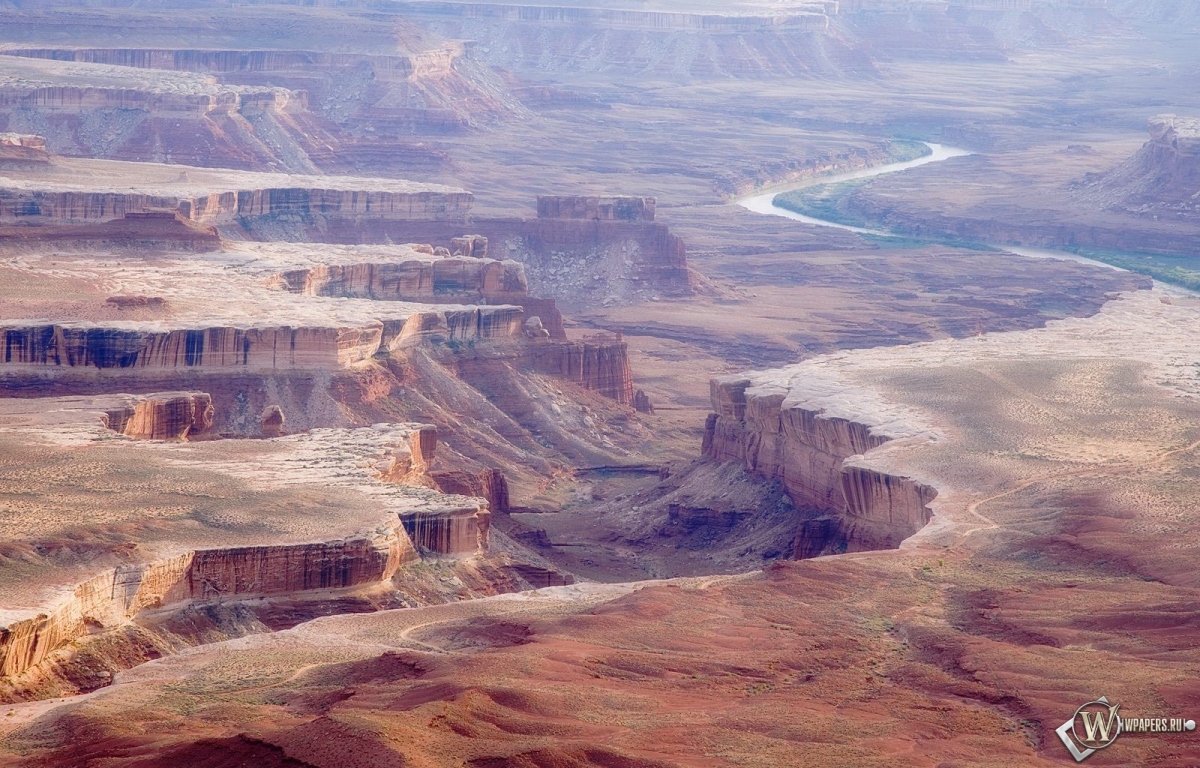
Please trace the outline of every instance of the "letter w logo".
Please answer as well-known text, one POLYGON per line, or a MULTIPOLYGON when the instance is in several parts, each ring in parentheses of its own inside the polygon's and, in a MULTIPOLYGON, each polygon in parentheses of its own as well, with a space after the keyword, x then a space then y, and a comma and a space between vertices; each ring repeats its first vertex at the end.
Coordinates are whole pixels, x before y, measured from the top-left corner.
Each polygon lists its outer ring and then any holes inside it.
POLYGON ((1103 719, 1102 712, 1080 712, 1086 734, 1086 741, 1092 743, 1106 743, 1110 741, 1110 732, 1115 734, 1119 708, 1119 704, 1109 709, 1107 720, 1103 719))

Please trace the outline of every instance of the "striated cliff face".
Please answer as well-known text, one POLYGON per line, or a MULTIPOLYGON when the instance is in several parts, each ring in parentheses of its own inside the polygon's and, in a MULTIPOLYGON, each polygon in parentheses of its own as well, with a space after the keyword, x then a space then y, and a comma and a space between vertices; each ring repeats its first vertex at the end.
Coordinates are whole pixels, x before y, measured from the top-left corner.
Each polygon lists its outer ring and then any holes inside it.
POLYGON ((476 303, 485 301, 496 303, 524 299, 528 292, 528 285, 522 265, 516 262, 464 257, 417 259, 396 262, 370 263, 325 266, 284 272, 279 275, 277 284, 285 290, 306 295, 372 299, 377 300, 476 303))
POLYGON ((0 373, 25 369, 58 369, 85 368, 139 371, 208 370, 275 371, 343 368, 368 359, 381 352, 419 344, 434 335, 450 340, 509 338, 520 334, 524 316, 521 308, 498 306, 415 313, 406 318, 351 328, 245 328, 227 327, 164 330, 131 330, 121 327, 79 327, 59 325, 0 327, 0 373))
POLYGON ((206 393, 164 393, 148 395, 134 404, 106 411, 107 428, 130 437, 155 440, 181 440, 203 437, 212 429, 215 414, 211 396, 206 393))
POLYGON ((228 91, 254 93, 274 87, 300 98, 328 123, 355 127, 368 120, 374 129, 385 134, 453 131, 509 113, 514 106, 498 95, 493 83, 481 80, 479 74, 465 75, 455 66, 465 55, 465 43, 448 41, 423 50, 391 55, 303 50, 120 48, 8 48, 2 53, 26 58, 202 74, 218 80, 228 91))
POLYGON ((870 425, 842 418, 832 418, 788 402, 786 388, 768 385, 753 386, 749 378, 721 377, 710 382, 713 411, 707 419, 703 448, 703 455, 717 461, 741 460, 748 472, 781 482, 797 508, 825 512, 825 517, 805 520, 797 532, 793 553, 799 558, 830 552, 894 548, 929 522, 931 514, 928 504, 937 496, 936 488, 846 462, 849 458, 862 455, 892 439, 874 431, 870 425))
POLYGON ((473 205, 473 194, 459 188, 395 179, 221 170, 182 165, 57 158, 43 168, 5 168, 0 183, 0 222, 30 225, 104 222, 135 213, 174 211, 189 222, 230 226, 278 226, 282 218, 301 228, 338 225, 354 228, 370 222, 463 221, 473 205))
POLYGON ((633 406, 634 390, 626 343, 617 339, 597 338, 599 339, 574 342, 546 342, 531 344, 526 348, 525 356, 532 368, 572 381, 615 400, 621 404, 633 406))
POLYGON ((390 220, 461 219, 469 212, 474 197, 468 192, 446 193, 423 191, 404 193, 338 190, 315 188, 270 188, 219 192, 180 199, 174 196, 118 192, 0 190, 0 219, 27 223, 96 222, 121 218, 130 214, 164 209, 175 210, 186 220, 203 224, 232 222, 236 218, 256 219, 271 216, 287 216, 390 220))
POLYGON ((483 470, 477 474, 461 470, 438 470, 430 473, 430 477, 438 489, 445 493, 483 498, 488 501, 490 510, 495 514, 509 511, 510 504, 507 480, 501 471, 493 468, 483 470))
POLYGON ((756 13, 698 13, 624 9, 505 4, 422 2, 400 4, 403 12, 421 20, 445 36, 478 41, 472 53, 490 65, 520 72, 610 72, 613 67, 632 77, 654 76, 679 78, 712 77, 775 77, 817 71, 829 65, 827 30, 837 2, 815 2, 791 5, 786 9, 756 13))
POLYGON ((183 93, 159 92, 84 86, 50 86, 26 90, 10 87, 0 88, 0 109, 36 109, 50 112, 59 111, 74 112, 93 109, 112 109, 133 110, 162 115, 184 115, 212 117, 214 113, 236 114, 251 110, 285 110, 290 107, 306 109, 305 94, 291 93, 283 89, 266 89, 259 91, 226 90, 215 93, 183 93))
POLYGON ((613 197, 583 196, 538 196, 537 201, 538 218, 551 219, 579 219, 613 221, 653 221, 655 216, 656 198, 623 196, 613 197))
MULTIPOLYGON (((644 300, 653 295, 685 296, 694 292, 685 243, 664 224, 644 218, 626 219, 562 217, 471 219, 469 229, 488 239, 487 251, 492 258, 518 261, 523 265, 531 292, 553 299, 566 307, 589 306, 607 301, 644 300)), ((325 219, 320 229, 306 229, 306 236, 315 241, 338 243, 430 243, 454 253, 464 253, 463 221, 361 219, 342 218, 325 219)), ((251 219, 240 222, 250 235, 270 240, 269 219, 251 219)), ((635 216, 649 215, 645 208, 635 208, 635 216)), ((630 198, 641 202, 651 198, 630 198)))
MULTIPOLYGON (((215 548, 169 547, 184 553, 140 563, 123 562, 79 583, 38 611, 15 609, 21 598, 11 594, 0 617, 0 677, 21 675, 76 639, 125 626, 146 609, 353 588, 404 580, 403 566, 424 553, 457 557, 487 552, 490 502, 458 493, 482 490, 499 504, 508 504, 504 477, 495 471, 453 487, 452 476, 443 477, 447 491, 438 491, 429 473, 437 452, 437 431, 430 425, 384 425, 360 430, 327 430, 251 443, 258 447, 255 460, 246 461, 247 445, 225 440, 177 447, 192 465, 224 476, 234 486, 242 479, 254 479, 260 492, 281 486, 321 483, 340 489, 349 505, 366 496, 368 517, 354 524, 365 529, 324 540, 223 546, 215 548)), ((82 398, 5 405, 5 427, 42 437, 55 432, 85 446, 97 436, 96 415, 130 436, 175 437, 211 419, 211 399, 205 393, 167 393, 159 395, 82 398)), ((321 527, 345 525, 325 518, 321 527)), ((135 550, 121 549, 121 561, 135 550)))
POLYGON ((54 608, 30 618, 13 622, 0 630, 0 673, 9 677, 25 672, 74 639, 94 630, 124 625, 141 610, 192 600, 207 601, 321 589, 335 589, 379 582, 391 578, 402 564, 417 557, 399 522, 393 527, 368 536, 318 543, 194 551, 172 558, 147 564, 116 567, 79 585, 54 608))
MULTIPOLYGON (((508 304, 523 308, 527 319, 537 317, 553 338, 566 339, 562 316, 553 299, 539 299, 528 296, 528 284, 523 265, 511 260, 501 261, 472 256, 413 258, 400 261, 329 265, 287 271, 279 274, 272 282, 275 286, 291 292, 314 296, 357 298, 388 301, 418 301, 431 303, 508 304)), ((471 253, 487 253, 486 237, 458 237, 459 248, 471 253)))
POLYGON ((441 511, 433 514, 415 513, 402 516, 401 520, 409 538, 419 551, 451 555, 471 554, 487 548, 490 523, 490 512, 472 503, 459 510, 441 511))

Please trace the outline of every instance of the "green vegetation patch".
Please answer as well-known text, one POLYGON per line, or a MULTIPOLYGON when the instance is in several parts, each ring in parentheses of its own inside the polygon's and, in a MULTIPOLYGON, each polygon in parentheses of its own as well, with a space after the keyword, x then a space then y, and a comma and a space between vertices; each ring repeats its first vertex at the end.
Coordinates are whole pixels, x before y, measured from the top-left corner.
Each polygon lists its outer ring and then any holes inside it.
POLYGON ((871 224, 859 216, 847 213, 842 206, 842 202, 871 179, 854 180, 811 187, 780 193, 773 198, 773 205, 804 215, 823 220, 846 225, 866 228, 871 224))
POLYGON ((932 149, 924 142, 912 140, 893 140, 888 143, 891 162, 906 162, 918 159, 932 154, 932 149))
POLYGON ((1200 291, 1200 258, 1194 255, 1166 254, 1137 254, 1122 252, 1102 251, 1083 248, 1072 248, 1072 252, 1084 257, 1109 264, 1151 277, 1162 282, 1181 286, 1193 290, 1200 291))

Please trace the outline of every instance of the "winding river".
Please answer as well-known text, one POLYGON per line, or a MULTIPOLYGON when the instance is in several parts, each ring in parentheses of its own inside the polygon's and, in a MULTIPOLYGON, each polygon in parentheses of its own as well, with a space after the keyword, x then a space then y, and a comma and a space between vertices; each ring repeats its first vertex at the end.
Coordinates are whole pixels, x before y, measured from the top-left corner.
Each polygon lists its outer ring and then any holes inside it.
MULTIPOLYGON (((738 200, 737 204, 755 213, 780 216, 813 225, 831 227, 864 235, 880 237, 897 237, 895 233, 843 224, 804 215, 776 205, 773 201, 776 195, 789 191, 873 177, 902 171, 928 164, 973 154, 967 150, 934 143, 926 143, 932 153, 915 160, 893 163, 842 173, 811 178, 797 183, 772 188, 767 192, 763 192, 738 200)), ((1120 271, 1127 271, 1122 268, 1067 252, 1004 244, 982 243, 988 247, 1032 258, 1050 258, 1073 261, 1120 271)), ((1170 292, 1195 293, 1177 286, 1170 286, 1170 292)), ((1156 286, 1162 288, 1168 287, 1156 281, 1156 286)))

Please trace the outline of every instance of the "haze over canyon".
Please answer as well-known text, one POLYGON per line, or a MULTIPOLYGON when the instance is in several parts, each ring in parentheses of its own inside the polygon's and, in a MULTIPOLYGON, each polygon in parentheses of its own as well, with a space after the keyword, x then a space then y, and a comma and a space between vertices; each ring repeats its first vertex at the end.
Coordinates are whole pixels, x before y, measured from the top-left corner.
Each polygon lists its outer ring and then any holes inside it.
POLYGON ((369 0, 0 0, 0 765, 33 768, 576 768, 1173 766, 1200 766, 1200 279, 1200 4, 1192 0, 563 0, 524 3, 369 0), (1175 732, 1121 730, 1102 745, 1079 707, 1091 701, 1129 718, 1177 718, 1175 732))

